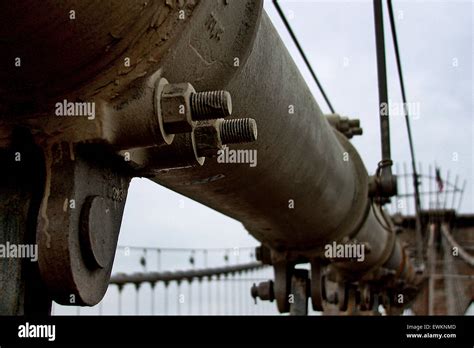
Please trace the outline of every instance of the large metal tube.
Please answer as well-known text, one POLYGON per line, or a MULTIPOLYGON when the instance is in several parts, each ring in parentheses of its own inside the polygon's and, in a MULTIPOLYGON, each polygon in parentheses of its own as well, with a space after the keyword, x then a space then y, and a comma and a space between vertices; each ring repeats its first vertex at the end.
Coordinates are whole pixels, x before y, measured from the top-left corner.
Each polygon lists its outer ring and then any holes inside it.
MULTIPOLYGON (((337 140, 332 129, 322 114, 298 70, 265 13, 262 18, 253 49, 248 61, 225 88, 230 91, 233 97, 234 115, 256 118, 259 129, 258 141, 243 148, 250 150, 257 150, 258 162, 254 169, 247 164, 217 163, 217 160, 208 161, 204 167, 161 174, 155 177, 155 181, 241 221, 250 232, 266 244, 277 249, 310 249, 346 233, 340 230, 345 221, 352 220, 351 210, 359 189, 353 161, 344 161, 344 149, 337 140)), ((173 81, 173 67, 165 67, 164 76, 173 81)))
POLYGON ((262 7, 260 0, 221 1, 215 0, 198 1, 192 0, 176 1, 96 0, 64 0, 60 2, 53 0, 19 0, 0 3, 0 51, 5 53, 0 56, 0 62, 3 68, 0 72, 0 119, 17 118, 22 115, 29 118, 47 115, 54 109, 54 104, 65 96, 71 99, 117 101, 130 89, 130 85, 155 72, 163 65, 165 59, 174 59, 176 42, 188 36, 192 38, 193 45, 187 48, 195 53, 179 57, 180 63, 189 66, 192 61, 186 60, 197 58, 192 65, 207 73, 214 81, 208 79, 208 83, 230 79, 233 71, 233 58, 238 56, 242 65, 247 57, 242 52, 248 52, 262 7))
MULTIPOLYGON (((347 140, 332 129, 314 99, 304 80, 267 15, 263 14, 252 51, 246 64, 240 68, 230 83, 217 86, 207 86, 204 79, 193 74, 191 65, 185 71, 191 83, 201 84, 200 88, 224 88, 233 94, 234 115, 256 118, 259 129, 258 141, 243 148, 257 151, 258 163, 255 168, 245 164, 219 163, 215 159, 207 161, 203 167, 187 169, 159 174, 153 180, 169 188, 215 209, 242 222, 248 231, 265 244, 275 250, 288 250, 303 254, 320 253, 325 244, 335 241, 354 240, 371 246, 365 262, 349 267, 353 270, 363 272, 386 263, 395 247, 395 238, 390 228, 384 228, 380 221, 383 217, 377 208, 372 209, 368 194, 368 175, 357 152, 347 140)), ((164 66, 164 75, 171 80, 180 80, 183 70, 175 77, 176 66, 171 63, 164 66)), ((401 258, 396 256, 397 266, 401 263, 401 258)))
MULTIPOLYGON (((395 269, 406 263, 401 248, 395 241, 392 229, 385 225, 383 213, 372 206, 368 193, 368 174, 357 152, 344 136, 333 130, 318 106, 304 80, 267 15, 262 13, 262 0, 182 2, 155 2, 140 4, 133 0, 94 2, 65 2, 60 6, 48 0, 39 7, 28 0, 23 0, 1 13, 6 22, 0 27, 1 48, 22 58, 24 68, 18 69, 13 65, 0 74, 0 97, 8 100, 0 109, 2 119, 15 119, 23 113, 30 118, 51 113, 51 105, 63 97, 99 100, 105 103, 129 103, 131 87, 158 72, 171 83, 188 81, 199 90, 225 89, 232 93, 234 117, 252 117, 258 122, 259 134, 257 142, 238 148, 257 152, 257 165, 220 163, 215 159, 207 160, 205 166, 159 173, 153 180, 242 222, 249 232, 273 250, 291 252, 295 255, 311 257, 320 254, 326 243, 356 241, 371 246, 365 262, 349 267, 363 273, 385 264, 395 269), (68 22, 65 36, 57 35, 57 25, 72 11, 78 16, 93 15, 76 22, 68 22), (31 6, 52 23, 45 24, 24 9, 31 6), (38 32, 38 38, 29 46, 29 35, 38 32), (124 66, 124 58, 130 58, 131 66, 124 66), (14 18, 20 24, 12 25, 7 18, 14 18), (12 35, 6 30, 11 26, 15 28, 12 35), (31 59, 37 55, 42 57, 38 60, 31 59)), ((74 128, 74 140, 63 131, 57 136, 72 141, 87 140, 82 126, 74 128)), ((102 118, 89 126, 95 130, 107 123, 102 118)), ((43 117, 36 127, 48 135, 43 117)), ((147 132, 137 126, 136 139, 147 132)), ((5 57, 5 67, 16 57, 5 57)), ((138 111, 150 110, 150 104, 138 111)), ((146 142, 137 146, 150 145, 146 142)))

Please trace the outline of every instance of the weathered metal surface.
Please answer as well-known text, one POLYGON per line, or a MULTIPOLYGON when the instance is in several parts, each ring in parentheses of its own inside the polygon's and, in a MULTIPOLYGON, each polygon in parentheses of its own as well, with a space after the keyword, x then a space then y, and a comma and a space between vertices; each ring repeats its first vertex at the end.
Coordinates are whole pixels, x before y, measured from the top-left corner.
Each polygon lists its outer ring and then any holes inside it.
MULTIPOLYGON (((222 1, 218 0, 204 1, 161 1, 139 2, 131 0, 87 1, 64 1, 59 4, 55 1, 43 1, 39 3, 29 0, 2 4, 2 24, 0 32, 3 52, 15 52, 16 56, 24 58, 22 70, 15 67, 13 56, 3 56, 2 66, 6 67, 1 76, 1 94, 13 101, 18 98, 30 99, 32 95, 24 96, 28 90, 34 92, 35 99, 43 104, 46 96, 56 95, 72 90, 78 85, 84 86, 75 93, 85 100, 91 95, 104 95, 108 98, 117 97, 133 81, 145 74, 149 75, 158 69, 169 48, 179 40, 195 51, 195 55, 180 56, 184 67, 187 59, 199 59, 201 68, 213 72, 221 77, 231 78, 235 56, 231 52, 247 52, 243 48, 251 46, 259 11, 254 11, 261 6, 260 1, 222 1), (124 58, 130 58, 130 68, 124 64, 124 58), (75 11, 75 19, 70 19, 70 11, 75 11), (58 25, 63 27, 58 32, 58 25), (35 34, 35 40, 30 39, 35 34)), ((240 55, 240 61, 244 64, 246 56, 240 55)), ((186 75, 180 80, 186 81, 186 75)), ((180 53, 175 51, 172 55, 180 53)))
POLYGON ((290 311, 291 280, 301 272, 293 266, 324 256, 323 249, 328 243, 359 244, 368 248, 363 261, 355 263, 348 260, 334 260, 328 277, 334 277, 338 288, 326 296, 314 283, 323 281, 318 270, 314 273, 312 295, 322 297, 313 301, 318 309, 325 300, 338 304, 342 311, 355 304, 358 286, 383 282, 390 291, 381 293, 390 302, 397 290, 408 294, 417 281, 407 253, 396 237, 394 226, 379 205, 369 198, 369 178, 361 158, 346 137, 360 132, 358 123, 347 121, 345 135, 333 129, 317 105, 296 66, 266 14, 262 15, 262 1, 202 1, 137 3, 133 1, 94 3, 94 15, 84 19, 83 14, 91 12, 92 2, 65 1, 59 5, 47 0, 37 12, 44 18, 55 18, 46 24, 22 12, 31 2, 22 0, 4 12, 19 21, 13 33, 5 33, 4 22, 0 28, 1 45, 20 56, 25 68, 9 69, 0 74, 0 96, 10 100, 1 107, 0 147, 9 145, 12 124, 27 124, 46 154, 46 184, 38 226, 39 266, 42 278, 56 301, 65 304, 95 304, 103 295, 109 277, 129 180, 132 175, 151 175, 155 181, 238 220, 270 250, 270 261, 275 267, 274 293, 280 312, 290 311), (97 108, 97 118, 59 118, 53 115, 53 104, 63 99, 91 101, 97 108), (240 148, 255 155, 255 163, 232 163, 215 158, 214 152, 226 143, 237 143, 257 139, 256 124, 261 128, 258 141, 240 148), (32 31, 36 31, 39 39, 25 49, 21 46, 32 31), (60 36, 55 29, 65 16, 67 29, 60 36), (219 118, 212 124, 199 125, 197 120, 219 118), (70 9, 83 21, 67 19, 70 9), (25 64, 39 53, 44 55, 32 65, 25 64), (223 120, 218 117, 229 116, 232 110, 239 119, 223 120), (119 151, 125 161, 108 150, 119 151), (195 90, 220 91, 196 94, 195 90), (97 143, 103 146, 83 145, 79 143, 97 143), (113 7, 113 15, 103 20, 113 7), (204 156, 211 158, 203 167, 204 156), (129 57, 132 66, 123 65, 129 57), (183 105, 184 113, 175 113, 183 105))
MULTIPOLYGON (((388 260, 394 244, 393 233, 383 228, 378 220, 384 220, 382 213, 375 207, 371 209, 368 194, 368 175, 358 154, 345 137, 336 135, 318 107, 298 70, 266 15, 262 19, 253 50, 247 62, 228 85, 223 83, 219 87, 229 90, 233 97, 233 110, 236 115, 253 115, 260 128, 259 139, 253 144, 242 147, 247 150, 257 150, 259 164, 254 168, 244 164, 220 163, 211 159, 202 167, 160 174, 155 177, 155 181, 241 221, 254 236, 274 250, 289 250, 285 257, 296 258, 300 255, 314 255, 321 252, 325 244, 335 240, 341 241, 344 237, 369 244, 371 249, 364 262, 357 264, 353 275, 363 273, 377 265, 381 266, 388 260), (261 62, 266 62, 264 70, 261 62)), ((174 78, 172 71, 180 70, 172 64, 167 68, 170 79, 174 78)), ((192 82, 199 77, 191 72, 188 77, 192 82)), ((203 81, 213 80, 209 73, 203 81)))
POLYGON ((298 269, 294 273, 291 280, 291 286, 290 311, 290 315, 297 316, 304 316, 308 314, 309 285, 308 276, 308 270, 298 269))
POLYGON ((278 309, 281 313, 289 312, 290 308, 290 303, 289 301, 291 292, 292 280, 294 264, 290 263, 286 260, 280 260, 276 262, 273 262, 274 274, 274 279, 275 279, 273 288, 278 309))
POLYGON ((163 120, 164 129, 167 133, 172 134, 191 132, 195 127, 195 121, 201 121, 222 118, 232 115, 232 105, 230 92, 224 91, 209 91, 197 93, 194 88, 190 83, 178 83, 170 84, 166 82, 159 97, 161 115, 159 115, 163 120))
MULTIPOLYGON (((235 115, 250 115, 256 119, 260 129, 259 138, 256 143, 242 147, 258 153, 258 165, 254 168, 244 164, 222 163, 212 159, 202 167, 159 173, 153 180, 167 187, 213 208, 242 222, 249 232, 273 250, 276 259, 302 262, 321 255, 324 245, 332 242, 365 244, 368 250, 364 262, 338 262, 335 267, 348 279, 355 281, 364 277, 370 280, 384 278, 387 271, 382 268, 388 268, 406 281, 413 281, 412 273, 407 270, 411 263, 403 254, 389 219, 379 207, 370 201, 368 192, 369 184, 368 175, 357 152, 342 134, 334 132, 313 98, 298 70, 265 13, 262 18, 253 49, 246 64, 242 66, 228 85, 223 80, 219 87, 230 91, 233 97, 233 110, 235 115)), ((275 279, 275 295, 280 311, 287 311, 288 282, 275 279)), ((188 69, 188 80, 194 84, 194 79, 203 82, 202 88, 210 88, 206 81, 215 81, 210 74, 203 76, 188 69)), ((174 80, 174 71, 179 72, 177 61, 163 67, 167 78, 174 80)), ((284 278, 290 280, 292 275, 291 268, 284 278)), ((276 278, 282 277, 281 272, 276 270, 276 278)))
POLYGON ((81 147, 75 148, 70 144, 63 143, 52 146, 46 154, 46 182, 45 191, 41 205, 37 230, 37 240, 39 248, 39 267, 41 276, 53 299, 58 303, 72 305, 95 305, 101 300, 106 291, 112 267, 130 178, 119 163, 114 163, 106 153, 102 153, 99 148, 81 147))
POLYGON ((181 33, 188 23, 196 7, 196 1, 154 1, 144 2, 129 0, 87 1, 40 1, 22 0, 2 3, 0 10, 2 17, 0 30, 1 52, 11 52, 2 56, 2 66, 0 92, 3 100, 9 100, 6 104, 2 103, 2 117, 6 117, 5 110, 30 112, 39 110, 48 111, 49 101, 53 103, 68 91, 76 90, 74 95, 85 101, 98 94, 104 95, 108 98, 116 96, 129 87, 127 85, 142 75, 156 70, 164 53, 181 33), (15 66, 15 57, 21 58, 21 68, 15 66), (180 10, 184 11, 184 19, 179 19, 180 10), (125 58, 129 58, 130 64, 124 64, 125 58))
MULTIPOLYGON (((131 164, 110 152, 149 146, 166 146, 174 139, 163 132, 164 126, 157 115, 157 107, 166 109, 166 98, 163 106, 161 93, 156 93, 164 60, 172 60, 180 45, 195 52, 195 56, 188 54, 181 59, 201 60, 194 65, 204 71, 212 71, 221 78, 230 79, 235 71, 235 56, 227 56, 221 52, 239 52, 238 61, 244 63, 252 43, 261 9, 261 1, 217 2, 174 1, 143 3, 132 1, 77 2, 67 1, 60 3, 45 1, 41 6, 26 0, 8 6, 2 5, 2 25, 0 29, 2 51, 15 53, 17 57, 4 57, 6 69, 1 72, 0 96, 7 101, 1 105, 1 124, 0 147, 9 146, 13 128, 22 124, 31 129, 37 142, 42 145, 46 158, 46 186, 41 206, 37 235, 40 252, 39 265, 41 276, 53 298, 59 303, 93 305, 101 299, 109 278, 129 180, 131 164), (78 102, 91 103, 97 112, 86 117, 57 117, 78 116, 57 114, 57 103, 69 104, 78 102), (109 146, 78 145, 86 142, 109 146), (25 44, 34 33, 38 38, 25 44)), ((227 116, 232 111, 229 93, 213 92, 201 94, 190 94, 186 105, 198 120, 227 116)), ((197 155, 194 142, 184 142, 187 151, 197 155)), ((232 128, 217 127, 225 135, 232 128)), ((179 149, 172 151, 172 157, 179 155, 179 149)))
MULTIPOLYGON (((226 86, 233 96, 233 111, 235 115, 246 115, 255 118, 260 129, 258 141, 241 149, 257 150, 258 164, 254 169, 244 164, 227 164, 209 160, 205 167, 159 175, 153 179, 158 182, 243 222, 247 229, 260 240, 275 249, 309 249, 320 246, 324 242, 345 235, 347 227, 340 229, 346 218, 353 217, 353 210, 358 208, 359 204, 353 200, 358 191, 366 189, 356 185, 353 161, 343 161, 345 150, 335 138, 332 129, 322 115, 303 79, 267 16, 264 14, 249 61, 240 68, 237 76, 226 86), (201 184, 208 178, 217 176, 221 179, 201 184), (290 200, 294 201, 295 209, 289 208, 290 200), (288 113, 291 106, 295 108, 295 114, 288 113)), ((214 81, 210 75, 201 80, 203 74, 192 73, 190 66, 188 78, 194 85, 194 78, 204 84, 208 79, 214 81)), ((167 78, 174 79, 172 65, 169 66, 167 78)))
MULTIPOLYGON (((5 251, 9 244, 15 248, 36 247, 36 221, 44 186, 43 160, 41 150, 34 145, 27 131, 23 130, 16 132, 10 149, 0 151, 0 159, 2 166, 0 173, 0 243, 5 251)), ((26 258, 19 258, 17 253, 15 257, 4 255, 0 258, 0 315, 49 314, 51 307, 51 301, 39 276, 38 267, 33 254, 26 258)))
MULTIPOLYGON (((0 74, 0 97, 3 101, 0 106, 0 147, 8 146, 13 123, 26 125, 38 137, 54 137, 58 141, 79 142, 83 141, 98 142, 114 138, 115 121, 108 119, 118 117, 114 114, 109 115, 104 111, 109 108, 127 104, 143 95, 152 76, 168 62, 180 61, 181 67, 172 73, 179 78, 170 82, 187 82, 189 69, 195 74, 211 74, 206 84, 217 86, 223 81, 229 81, 237 70, 235 64, 244 64, 252 46, 262 8, 261 0, 229 1, 214 0, 206 1, 158 1, 144 2, 111 0, 98 2, 88 0, 79 2, 71 0, 61 2, 45 1, 40 4, 30 0, 20 0, 10 4, 5 3, 1 5, 0 43, 2 52, 12 52, 1 57, 4 68, 0 74), (95 103, 98 115, 95 119, 59 117, 55 115, 55 104, 62 101, 95 103), (76 19, 70 19, 70 11, 75 11, 76 19), (15 66, 16 58, 21 58, 21 66, 15 66)), ((194 103, 195 107, 200 106, 202 111, 213 109, 211 104, 194 103)), ((139 132, 144 128, 136 125, 127 129, 139 132)), ((196 86, 201 91, 202 79, 196 79, 196 86)), ((145 106, 152 107, 151 103, 142 103, 137 111, 145 106)), ((145 128, 145 138, 148 132, 145 128)))

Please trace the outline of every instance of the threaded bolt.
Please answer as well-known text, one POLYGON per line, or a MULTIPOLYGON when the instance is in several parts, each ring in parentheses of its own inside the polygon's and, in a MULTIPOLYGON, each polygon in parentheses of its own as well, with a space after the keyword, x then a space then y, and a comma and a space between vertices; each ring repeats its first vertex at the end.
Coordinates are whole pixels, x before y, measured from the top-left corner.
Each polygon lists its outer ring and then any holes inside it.
POLYGON ((351 131, 353 135, 362 135, 363 133, 363 129, 359 127, 355 127, 357 128, 352 128, 351 131))
POLYGON ((219 90, 217 91, 209 91, 194 93, 191 94, 191 114, 194 121, 206 120, 224 118, 232 114, 232 105, 231 96, 228 91, 219 90))
POLYGON ((233 144, 251 142, 255 141, 257 138, 257 125, 255 120, 251 118, 245 118, 241 119, 223 120, 219 125, 219 130, 222 144, 233 144))
POLYGON ((348 122, 350 128, 355 128, 360 127, 360 120, 358 119, 349 119, 348 122))

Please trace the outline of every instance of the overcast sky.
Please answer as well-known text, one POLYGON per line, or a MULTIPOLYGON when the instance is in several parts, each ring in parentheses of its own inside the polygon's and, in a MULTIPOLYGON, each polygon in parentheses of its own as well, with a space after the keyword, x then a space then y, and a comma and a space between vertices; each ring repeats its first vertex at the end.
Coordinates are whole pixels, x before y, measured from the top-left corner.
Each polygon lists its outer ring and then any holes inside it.
MULTIPOLYGON (((435 163, 442 168, 442 177, 446 179, 446 172, 450 169, 452 182, 456 174, 468 181, 461 212, 474 212, 472 191, 474 134, 473 112, 472 23, 473 6, 471 1, 393 1, 408 99, 418 107, 417 114, 412 120, 417 162, 421 162, 425 175, 429 164, 435 163)), ((373 173, 380 158, 377 83, 372 1, 281 1, 281 5, 337 112, 343 115, 360 118, 365 134, 352 140, 363 158, 369 173, 373 173)), ((243 228, 240 223, 145 179, 133 179, 129 192, 120 237, 120 244, 159 247, 234 247, 251 246, 259 244, 243 228)), ((265 8, 324 112, 329 111, 271 2, 267 0, 265 8)), ((405 121, 402 116, 393 115, 391 119, 392 155, 395 162, 401 164, 410 160, 405 121)), ((387 16, 385 23, 390 98, 395 104, 400 102, 400 93, 387 16)))

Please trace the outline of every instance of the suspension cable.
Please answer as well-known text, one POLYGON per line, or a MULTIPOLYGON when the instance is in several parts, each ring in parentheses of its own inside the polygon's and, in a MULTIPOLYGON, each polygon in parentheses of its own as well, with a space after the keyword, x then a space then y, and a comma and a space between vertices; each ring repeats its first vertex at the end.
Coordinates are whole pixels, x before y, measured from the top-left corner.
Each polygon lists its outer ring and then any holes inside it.
POLYGON ((273 3, 287 30, 289 33, 296 46, 306 65, 310 72, 322 95, 332 114, 336 112, 335 111, 321 84, 306 55, 286 17, 277 0, 273 0, 273 3))
POLYGON ((421 229, 421 205, 419 189, 419 181, 416 166, 416 162, 413 139, 411 129, 409 111, 407 105, 407 101, 403 76, 400 54, 396 29, 392 4, 392 0, 388 0, 388 7, 390 22, 393 44, 395 52, 398 74, 402 97, 403 107, 409 144, 413 177, 413 181, 415 205, 415 212, 416 226, 415 230, 416 236, 416 249, 417 251, 416 258, 418 266, 422 267, 423 261, 423 245, 421 229))

